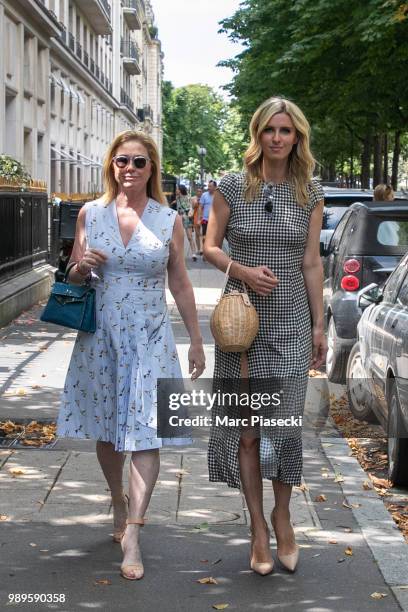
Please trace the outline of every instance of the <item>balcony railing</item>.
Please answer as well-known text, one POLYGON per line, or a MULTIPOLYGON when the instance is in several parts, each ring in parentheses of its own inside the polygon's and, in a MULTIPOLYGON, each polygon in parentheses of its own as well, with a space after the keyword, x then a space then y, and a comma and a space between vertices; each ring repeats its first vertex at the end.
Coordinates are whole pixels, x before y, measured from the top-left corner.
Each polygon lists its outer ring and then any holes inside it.
POLYGON ((88 68, 89 64, 89 54, 84 49, 83 54, 83 62, 88 68))
POLYGON ((90 62, 90 69, 93 74, 95 73, 95 63, 93 59, 91 57, 90 62))
POLYGON ((130 97, 122 87, 121 89, 121 103, 125 105, 131 110, 134 112, 134 104, 130 97))
POLYGON ((134 75, 141 74, 139 56, 139 51, 137 45, 131 40, 126 40, 122 38, 121 43, 121 54, 122 52, 124 66, 128 73, 134 75))
POLYGON ((150 105, 144 105, 144 112, 145 118, 150 118, 148 119, 153 120, 153 111, 150 105))
POLYGON ((76 54, 78 58, 82 61, 82 46, 79 41, 76 41, 76 54))
POLYGON ((59 22, 61 27, 60 37, 64 44, 67 44, 67 31, 65 25, 61 22, 59 22))
POLYGON ((100 79, 100 69, 96 64, 95 69, 95 75, 98 80, 100 79))
POLYGON ((109 2, 106 0, 83 0, 79 3, 82 12, 91 24, 94 31, 100 35, 110 34, 112 30, 111 21, 111 10, 109 2))
POLYGON ((130 30, 137 30, 141 29, 142 25, 142 18, 140 14, 140 0, 123 0, 123 15, 125 19, 130 30))
POLYGON ((70 32, 69 33, 69 47, 74 53, 75 51, 75 39, 74 35, 70 32))

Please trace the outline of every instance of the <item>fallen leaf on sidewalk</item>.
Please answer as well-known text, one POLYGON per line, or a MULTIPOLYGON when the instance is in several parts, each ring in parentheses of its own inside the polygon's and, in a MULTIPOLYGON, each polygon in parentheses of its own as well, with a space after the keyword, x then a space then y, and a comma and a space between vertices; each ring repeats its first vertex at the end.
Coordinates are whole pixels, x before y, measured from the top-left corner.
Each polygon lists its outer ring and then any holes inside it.
POLYGON ((212 577, 204 577, 206 578, 199 579, 195 582, 197 582, 201 584, 218 584, 217 580, 212 577))
POLYGON ((200 524, 194 526, 195 529, 199 530, 203 529, 208 529, 209 527, 209 526, 208 522, 204 522, 200 524))
POLYGON ((344 507, 348 509, 352 509, 352 506, 345 501, 344 500, 342 504, 343 506, 344 507))
POLYGON ((29 545, 32 547, 37 547, 37 544, 35 543, 30 543, 29 545))
POLYGON ((40 549, 40 552, 44 553, 49 552, 49 549, 40 549))
POLYGON ((17 396, 25 396, 27 395, 27 391, 23 388, 19 388, 16 393, 17 396))
POLYGON ((347 533, 352 533, 353 531, 353 529, 349 527, 345 527, 347 528, 344 528, 344 531, 347 533))
POLYGON ((335 482, 341 483, 344 482, 344 478, 340 472, 339 472, 335 474, 334 481, 335 482))
POLYGON ((110 585, 113 583, 108 579, 98 579, 94 581, 94 585, 110 585))
POLYGON ((298 489, 303 492, 309 491, 309 489, 307 485, 306 484, 302 484, 294 488, 298 489))
POLYGON ((336 544, 339 542, 335 539, 331 539, 330 541, 329 539, 329 544, 336 544))
POLYGON ((322 553, 318 553, 316 554, 315 554, 311 557, 315 558, 320 556, 321 554, 322 553))
POLYGON ((26 473, 25 471, 18 468, 11 468, 10 470, 9 468, 9 473, 14 477, 21 476, 19 475, 23 475, 26 473))
POLYGON ((369 596, 374 599, 381 599, 388 596, 386 595, 388 594, 384 593, 378 592, 374 592, 369 596))
POLYGON ((210 561, 207 559, 203 559, 199 561, 202 563, 207 563, 210 561))
POLYGON ((222 560, 222 558, 220 558, 211 563, 211 565, 215 565, 221 562, 222 560))
POLYGON ((223 610, 230 606, 229 605, 228 603, 223 603, 221 604, 213 604, 213 606, 212 607, 217 610, 223 610))
POLYGON ((345 554, 349 556, 353 556, 353 551, 351 546, 349 546, 344 550, 345 554))
POLYGON ((40 385, 36 384, 35 384, 30 387, 33 389, 40 389, 41 387, 40 385))
POLYGON ((345 562, 347 560, 344 558, 338 558, 337 561, 339 563, 345 562))
POLYGON ((1 514, 0 517, 0 521, 7 521, 9 517, 8 516, 8 515, 1 514))
POLYGON ((365 480, 362 485, 364 490, 371 490, 373 489, 373 485, 367 480, 365 480))
POLYGON ((328 500, 324 494, 320 494, 315 497, 315 502, 324 502, 328 500))

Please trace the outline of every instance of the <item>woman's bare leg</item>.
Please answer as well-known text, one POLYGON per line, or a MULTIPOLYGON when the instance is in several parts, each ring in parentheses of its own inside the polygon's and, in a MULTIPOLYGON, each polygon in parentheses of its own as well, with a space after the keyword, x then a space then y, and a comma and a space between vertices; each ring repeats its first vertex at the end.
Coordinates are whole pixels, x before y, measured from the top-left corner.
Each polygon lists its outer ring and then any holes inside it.
POLYGON ((194 228, 195 238, 197 250, 197 253, 200 253, 202 251, 201 230, 201 225, 195 225, 194 228))
POLYGON ((123 482, 123 467, 126 457, 124 453, 115 451, 114 445, 108 442, 96 441, 96 452, 98 460, 111 492, 114 517, 114 525, 115 531, 120 531, 124 529, 127 516, 127 502, 124 495, 123 482))
MULTIPOLYGON (((270 562, 272 559, 269 542, 269 531, 265 520, 263 508, 263 489, 259 456, 259 437, 255 437, 255 433, 249 429, 243 430, 241 435, 238 455, 239 459, 240 475, 242 486, 251 520, 251 529, 254 536, 253 553, 253 557, 256 562, 270 562)), ((248 366, 247 357, 246 353, 242 355, 241 364, 241 377, 248 380, 248 366)), ((240 411, 242 416, 249 417, 249 412, 240 411)))
MULTIPOLYGON (((159 473, 160 463, 159 449, 152 450, 140 451, 133 452, 130 464, 129 477, 129 493, 130 497, 129 510, 129 520, 139 518, 143 518, 148 507, 153 490, 159 473)), ((125 534, 122 540, 122 547, 124 554, 123 565, 142 564, 139 546, 139 537, 140 525, 134 524, 129 524, 126 529, 125 534)), ((135 570, 134 575, 141 574, 135 570)))
POLYGON ((285 555, 293 553, 296 549, 295 536, 293 528, 290 521, 290 512, 289 507, 292 489, 292 486, 275 479, 272 481, 275 498, 275 506, 273 512, 275 533, 280 554, 285 555))
POLYGON ((186 233, 190 246, 192 254, 192 256, 195 252, 195 247, 192 235, 192 226, 185 228, 186 233))

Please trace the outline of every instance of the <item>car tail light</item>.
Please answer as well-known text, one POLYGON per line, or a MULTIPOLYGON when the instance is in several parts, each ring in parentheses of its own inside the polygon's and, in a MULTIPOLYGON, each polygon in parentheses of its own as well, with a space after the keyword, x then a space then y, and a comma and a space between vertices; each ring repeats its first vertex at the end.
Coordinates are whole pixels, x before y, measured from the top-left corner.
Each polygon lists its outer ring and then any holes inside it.
POLYGON ((348 274, 354 274, 360 270, 361 266, 360 261, 354 258, 350 258, 352 259, 347 259, 343 264, 343 270, 348 274))
POLYGON ((355 276, 350 274, 351 275, 344 276, 341 281, 341 287, 346 291, 355 291, 359 288, 360 284, 359 278, 355 276))

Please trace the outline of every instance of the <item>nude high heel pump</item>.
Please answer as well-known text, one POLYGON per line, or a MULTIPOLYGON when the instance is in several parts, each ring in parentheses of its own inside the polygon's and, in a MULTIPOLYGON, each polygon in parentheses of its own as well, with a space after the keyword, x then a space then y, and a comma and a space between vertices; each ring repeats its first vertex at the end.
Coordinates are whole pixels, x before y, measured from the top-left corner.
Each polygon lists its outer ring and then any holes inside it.
MULTIPOLYGON (((131 580, 138 580, 144 577, 144 567, 142 563, 133 564, 121 565, 120 570, 121 576, 126 579, 131 580)), ((129 518, 127 521, 127 525, 132 524, 138 524, 142 526, 144 525, 147 519, 143 518, 135 518, 131 520, 129 518)))
MULTIPOLYGON (((279 553, 279 548, 277 548, 277 556, 279 561, 284 568, 292 573, 296 570, 299 558, 299 546, 295 543, 296 549, 293 553, 286 554, 284 555, 279 553)), ((276 535, 276 531, 274 523, 274 515, 272 510, 271 517, 271 522, 273 527, 276 535)))
MULTIPOLYGON (((251 528, 251 537, 250 560, 250 568, 255 572, 261 575, 266 575, 272 572, 274 567, 274 563, 272 559, 270 562, 260 562, 254 561, 253 557, 253 553, 254 535, 251 528)), ((268 541, 270 535, 269 528, 268 530, 268 541)))

